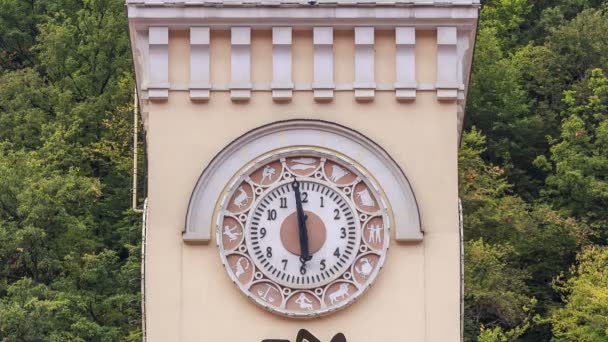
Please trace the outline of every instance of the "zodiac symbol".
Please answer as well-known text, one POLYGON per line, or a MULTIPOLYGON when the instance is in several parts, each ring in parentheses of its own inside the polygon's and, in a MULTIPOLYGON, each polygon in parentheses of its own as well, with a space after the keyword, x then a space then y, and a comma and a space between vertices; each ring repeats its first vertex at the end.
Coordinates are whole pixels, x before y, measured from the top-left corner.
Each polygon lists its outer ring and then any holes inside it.
POLYGON ((375 205, 375 201, 372 198, 368 189, 365 189, 356 193, 358 197, 360 202, 363 206, 372 207, 375 205))
POLYGON ((223 235, 229 236, 228 237, 230 242, 231 242, 237 239, 239 235, 242 235, 242 233, 235 231, 237 230, 237 226, 236 225, 231 227, 227 225, 224 228, 223 235))
POLYGON ((349 285, 346 283, 342 283, 337 290, 331 293, 329 297, 330 297, 330 302, 332 305, 337 301, 349 295, 349 285))
POLYGON ((350 172, 337 165, 332 165, 332 170, 331 175, 330 177, 333 182, 337 182, 337 181, 350 173, 350 172))
POLYGON ((293 159, 292 162, 296 164, 292 166, 293 171, 294 170, 307 170, 316 168, 315 164, 316 160, 317 159, 311 158, 300 158, 296 159, 293 159))
POLYGON ((356 264, 354 269, 358 272, 357 273, 361 274, 364 279, 366 279, 371 273, 373 269, 374 264, 373 261, 369 261, 368 258, 361 258, 359 262, 357 263, 361 265, 360 269, 356 264))
POLYGON ((235 265, 236 270, 235 271, 235 276, 239 279, 241 275, 244 274, 247 269, 249 269, 250 265, 249 261, 244 257, 240 257, 237 261, 235 265), (240 262, 244 260, 245 262, 244 267, 243 264, 240 262))
POLYGON ((261 290, 257 290, 258 295, 264 300, 269 302, 271 303, 275 301, 275 297, 270 292, 272 289, 274 292, 278 292, 279 291, 272 286, 271 285, 267 285, 267 289, 265 291, 261 290))
POLYGON ((247 203, 251 198, 243 188, 243 186, 238 187, 239 195, 234 198, 233 204, 239 208, 239 209, 247 203))
POLYGON ((370 224, 367 228, 369 231, 368 237, 369 243, 377 243, 381 242, 381 234, 382 226, 378 224, 372 225, 374 224, 370 224))
POLYGON ((276 174, 276 170, 275 168, 268 165, 266 165, 263 170, 262 175, 263 176, 260 183, 262 183, 262 185, 267 178, 268 178, 268 181, 271 181, 273 176, 276 174))
POLYGON ((298 297, 295 301, 295 303, 299 305, 300 309, 308 310, 312 310, 314 309, 312 303, 312 302, 304 293, 300 293, 300 294, 298 297))

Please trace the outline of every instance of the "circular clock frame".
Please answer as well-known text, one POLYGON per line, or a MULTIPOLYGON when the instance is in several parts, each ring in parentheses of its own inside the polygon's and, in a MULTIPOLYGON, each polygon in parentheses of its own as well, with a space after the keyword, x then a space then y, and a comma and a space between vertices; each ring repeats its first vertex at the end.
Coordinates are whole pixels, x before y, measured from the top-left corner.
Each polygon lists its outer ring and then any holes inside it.
MULTIPOLYGON (((221 197, 216 223, 216 239, 222 262, 227 273, 240 290, 257 304, 272 312, 289 317, 308 318, 324 315, 349 306, 373 284, 385 261, 389 245, 392 222, 388 200, 374 177, 363 167, 347 156, 326 148, 307 146, 293 146, 269 152, 256 158, 240 169, 230 182, 221 197), (341 267, 328 267, 328 271, 301 278, 295 273, 282 272, 265 258, 259 247, 252 244, 252 224, 256 210, 264 199, 277 189, 285 191, 294 178, 311 188, 325 186, 327 195, 332 191, 349 204, 345 206, 354 213, 354 245, 341 245, 343 257, 347 246, 351 247, 349 258, 343 261, 341 267), (274 171, 265 184, 260 175, 271 166, 274 171), (311 164, 292 164, 294 160, 305 161, 311 164), (293 165, 298 165, 306 171, 295 170, 293 165), (333 173, 337 170, 341 177, 337 180, 333 173), (291 281, 280 281, 286 277, 291 281)), ((299 256, 275 243, 272 247, 293 265, 293 259, 299 256)), ((325 216, 327 235, 335 237, 338 231, 325 216)), ((319 254, 329 256, 328 248, 337 247, 324 242, 319 254)), ((257 229, 264 216, 259 214, 257 229)), ((273 233, 276 242, 277 228, 273 233)))

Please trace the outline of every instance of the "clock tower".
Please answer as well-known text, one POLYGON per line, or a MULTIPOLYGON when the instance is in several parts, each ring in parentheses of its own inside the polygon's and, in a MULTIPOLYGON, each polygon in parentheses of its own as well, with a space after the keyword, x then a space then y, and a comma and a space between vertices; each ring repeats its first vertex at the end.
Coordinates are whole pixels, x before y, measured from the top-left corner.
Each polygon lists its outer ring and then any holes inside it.
POLYGON ((323 341, 458 341, 461 337, 461 240, 458 197, 457 154, 478 15, 479 0, 406 1, 204 0, 126 0, 138 95, 146 136, 148 167, 148 203, 145 222, 144 295, 144 324, 146 341, 231 341, 296 340, 296 334, 323 341))

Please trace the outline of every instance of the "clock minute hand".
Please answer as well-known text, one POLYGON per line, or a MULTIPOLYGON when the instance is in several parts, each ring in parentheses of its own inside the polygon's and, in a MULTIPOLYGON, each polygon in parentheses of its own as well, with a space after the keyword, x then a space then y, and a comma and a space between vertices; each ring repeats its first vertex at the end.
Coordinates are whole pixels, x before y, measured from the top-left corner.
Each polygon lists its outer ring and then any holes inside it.
POLYGON ((300 258, 301 263, 302 261, 302 266, 304 266, 306 262, 310 260, 312 257, 309 252, 308 239, 308 234, 306 225, 306 221, 307 217, 304 212, 302 205, 301 197, 299 189, 300 184, 294 177, 293 186, 295 194, 297 212, 298 220, 298 225, 300 248, 301 253, 300 258))

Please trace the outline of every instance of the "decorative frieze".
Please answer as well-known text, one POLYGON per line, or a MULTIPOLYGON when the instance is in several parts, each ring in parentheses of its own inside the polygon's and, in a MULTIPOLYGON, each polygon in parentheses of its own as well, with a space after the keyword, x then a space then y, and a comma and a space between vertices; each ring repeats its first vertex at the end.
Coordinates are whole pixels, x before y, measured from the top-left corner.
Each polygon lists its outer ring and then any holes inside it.
POLYGON ((148 90, 148 98, 152 100, 163 100, 168 98, 169 81, 168 74, 169 76, 168 68, 169 64, 168 55, 168 43, 169 39, 168 34, 168 27, 150 27, 148 32, 149 54, 148 62, 149 82, 147 86, 148 90))
POLYGON ((190 81, 185 83, 169 83, 169 27, 151 26, 146 35, 138 35, 135 41, 137 54, 133 57, 143 60, 144 71, 137 69, 142 85, 142 99, 166 100, 170 91, 188 91, 192 100, 209 100, 211 92, 230 92, 232 100, 248 100, 254 92, 271 92, 274 100, 281 101, 290 100, 295 92, 312 92, 316 100, 332 100, 336 92, 352 92, 356 100, 372 100, 378 92, 394 92, 396 100, 415 100, 418 92, 434 91, 441 101, 465 101, 465 85, 469 82, 467 77, 470 67, 474 31, 459 29, 455 26, 437 28, 436 78, 433 83, 418 83, 416 52, 416 27, 395 27, 395 55, 387 57, 395 60, 394 82, 386 83, 375 79, 375 37, 375 27, 354 27, 353 32, 354 53, 353 82, 336 84, 334 77, 334 27, 313 27, 313 72, 312 83, 295 83, 293 77, 294 64, 293 53, 293 28, 288 26, 277 26, 272 28, 272 81, 252 84, 252 48, 251 27, 230 27, 231 32, 230 43, 231 77, 228 83, 211 83, 211 55, 210 26, 189 26, 190 36, 190 81))
POLYGON ((231 98, 234 100, 246 100, 250 98, 252 85, 251 80, 251 31, 250 27, 231 27, 231 82, 230 86, 231 92, 231 98))
POLYGON ((210 31, 208 27, 192 27, 190 30, 190 49, 191 53, 190 60, 190 98, 193 100, 206 100, 209 98, 211 86, 210 81, 210 31))
POLYGON ((395 94, 397 99, 402 100, 414 100, 416 97, 417 82, 416 75, 416 31, 415 27, 398 27, 395 29, 396 49, 396 54, 395 58, 396 64, 396 71, 395 94))
POLYGON ((272 95, 275 100, 286 100, 291 99, 294 86, 292 79, 292 27, 273 27, 272 31, 273 53, 273 77, 271 86, 272 90, 272 95))
POLYGON ((314 59, 314 82, 313 84, 314 98, 318 100, 329 100, 333 99, 335 86, 334 82, 333 39, 333 27, 313 27, 314 59))
POLYGON ((440 100, 456 100, 458 96, 459 83, 458 70, 458 57, 457 50, 458 46, 457 31, 457 27, 437 27, 437 72, 436 70, 437 79, 436 85, 437 91, 437 98, 440 100))

